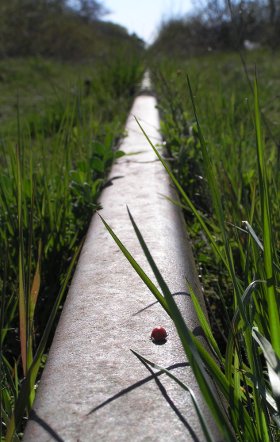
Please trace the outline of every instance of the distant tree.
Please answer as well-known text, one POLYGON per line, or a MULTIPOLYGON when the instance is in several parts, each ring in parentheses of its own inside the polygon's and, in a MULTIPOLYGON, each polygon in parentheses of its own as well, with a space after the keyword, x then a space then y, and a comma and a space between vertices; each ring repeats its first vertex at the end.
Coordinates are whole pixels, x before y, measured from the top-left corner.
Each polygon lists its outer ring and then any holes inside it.
POLYGON ((203 5, 200 11, 202 14, 204 21, 206 21, 210 24, 215 25, 222 22, 224 20, 228 18, 228 5, 227 0, 207 0, 203 5))
POLYGON ((130 48, 137 51, 143 49, 142 42, 128 34, 126 29, 116 25, 99 20, 106 12, 100 0, 76 0, 76 7, 73 6, 74 2, 70 0, 0 0, 0 57, 29 56, 40 56, 53 57, 66 60, 78 60, 96 57, 110 57, 119 46, 130 48))
POLYGON ((246 40, 275 48, 280 46, 280 0, 198 0, 199 5, 192 14, 178 20, 172 20, 163 24, 157 39, 151 49, 154 54, 164 53, 171 54, 177 53, 182 56, 196 54, 210 50, 231 50, 242 49, 246 40))
POLYGON ((269 0, 269 4, 270 18, 270 24, 273 25, 275 21, 276 11, 276 9, 275 0, 269 0))
POLYGON ((97 0, 79 0, 79 13, 82 18, 86 21, 93 21, 98 19, 105 15, 107 11, 101 3, 97 0))

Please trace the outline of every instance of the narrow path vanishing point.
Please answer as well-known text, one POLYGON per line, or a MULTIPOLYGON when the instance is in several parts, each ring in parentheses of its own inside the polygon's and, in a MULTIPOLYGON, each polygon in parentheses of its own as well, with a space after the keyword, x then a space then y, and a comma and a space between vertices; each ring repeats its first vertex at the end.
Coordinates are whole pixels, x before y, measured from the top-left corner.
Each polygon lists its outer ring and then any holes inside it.
MULTIPOLYGON (((65 441, 69 442, 114 441, 191 441, 200 442, 205 440, 189 395, 165 375, 156 376, 130 352, 131 348, 161 365, 169 368, 192 388, 204 412, 216 441, 220 440, 217 430, 201 397, 192 372, 187 363, 173 324, 122 255, 96 214, 92 220, 55 336, 44 372, 38 390, 33 410, 24 435, 24 442, 65 441), (149 338, 151 331, 157 325, 163 325, 168 331, 168 341, 163 345, 154 345, 149 338)), ((160 143, 159 118, 155 99, 149 91, 148 79, 146 75, 142 92, 135 100, 126 127, 128 134, 120 148, 130 155, 120 158, 112 169, 110 177, 112 185, 104 189, 101 197, 102 215, 151 277, 152 276, 128 217, 127 204, 144 237, 159 268, 175 296, 190 328, 199 333, 198 323, 185 283, 187 278, 203 300, 192 256, 180 210, 164 197, 176 198, 166 174, 136 123, 134 116, 138 118, 153 142, 160 143)))

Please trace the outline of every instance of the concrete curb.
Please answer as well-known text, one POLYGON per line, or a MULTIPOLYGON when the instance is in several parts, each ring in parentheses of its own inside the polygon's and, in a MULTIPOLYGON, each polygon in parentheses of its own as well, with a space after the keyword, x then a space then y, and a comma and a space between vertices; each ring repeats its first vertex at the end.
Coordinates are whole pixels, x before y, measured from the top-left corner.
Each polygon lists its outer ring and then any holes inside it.
MULTIPOLYGON (((105 229, 98 216, 94 215, 67 298, 38 390, 33 411, 25 432, 24 442, 63 441, 75 442, 100 441, 203 441, 204 437, 189 395, 165 375, 155 378, 147 368, 130 352, 130 347, 163 366, 168 367, 192 388, 205 415, 216 441, 221 440, 202 398, 191 370, 188 365, 174 326, 168 317, 130 266, 105 229), (156 325, 163 325, 169 333, 167 341, 164 345, 154 345, 149 338, 151 331, 156 325)), ((199 334, 198 322, 189 296, 186 290, 186 277, 204 304, 181 212, 164 197, 176 198, 168 177, 146 141, 133 116, 138 117, 153 142, 160 143, 159 120, 155 98, 147 94, 137 97, 127 122, 127 135, 120 148, 130 155, 123 157, 114 165, 109 178, 112 185, 104 189, 101 199, 103 216, 147 273, 154 280, 129 220, 126 209, 128 205, 158 266, 176 299, 190 328, 199 334)))

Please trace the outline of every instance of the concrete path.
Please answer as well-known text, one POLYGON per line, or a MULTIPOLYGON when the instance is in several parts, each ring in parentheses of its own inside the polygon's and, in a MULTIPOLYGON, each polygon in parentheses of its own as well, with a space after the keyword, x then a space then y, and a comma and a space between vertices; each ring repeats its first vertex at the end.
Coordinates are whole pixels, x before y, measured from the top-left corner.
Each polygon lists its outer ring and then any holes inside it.
MULTIPOLYGON (((131 348, 161 365, 169 368, 193 389, 215 435, 215 440, 220 440, 212 421, 201 398, 192 372, 189 368, 173 325, 163 310, 127 262, 97 216, 94 216, 81 255, 38 390, 33 412, 25 433, 24 442, 67 441, 71 442, 116 441, 191 441, 202 442, 204 438, 189 396, 164 374, 156 378, 130 351, 131 348), (152 329, 160 324, 168 330, 168 339, 164 345, 154 345, 149 338, 152 329)), ((189 326, 199 332, 198 325, 185 282, 186 277, 201 295, 192 257, 180 211, 162 195, 174 198, 173 189, 165 172, 140 131, 134 118, 136 114, 154 143, 160 143, 159 118, 155 98, 147 94, 138 97, 135 101, 127 123, 128 135, 120 148, 130 155, 122 158, 114 165, 110 177, 112 185, 104 189, 101 199, 102 215, 151 277, 151 272, 139 245, 127 214, 126 205, 128 205, 160 269, 183 312, 189 326)))

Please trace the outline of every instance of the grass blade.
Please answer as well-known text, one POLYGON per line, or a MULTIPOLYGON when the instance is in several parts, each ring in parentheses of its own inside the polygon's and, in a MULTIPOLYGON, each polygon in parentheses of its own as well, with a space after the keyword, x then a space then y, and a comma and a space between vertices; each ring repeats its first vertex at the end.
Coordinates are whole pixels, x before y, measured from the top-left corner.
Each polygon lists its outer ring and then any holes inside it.
POLYGON ((169 308, 165 299, 163 295, 162 295, 154 284, 139 265, 135 260, 130 253, 116 235, 99 213, 99 216, 105 227, 119 247, 131 265, 146 285, 163 307, 170 316, 169 308))
POLYGON ((265 357, 266 363, 267 365, 269 378, 274 398, 278 409, 278 413, 280 413, 280 360, 278 357, 269 341, 263 336, 261 335, 255 326, 252 330, 252 335, 255 340, 261 348, 265 357))
POLYGON ((214 337, 210 326, 208 322, 197 298, 191 286, 189 285, 190 294, 198 319, 208 343, 217 357, 222 364, 224 358, 223 358, 217 343, 214 337))
POLYGON ((151 141, 148 136, 144 129, 136 117, 135 116, 136 121, 148 142, 152 148, 158 158, 164 167, 172 181, 178 190, 182 197, 182 198, 194 214, 198 220, 206 235, 217 256, 219 256, 224 263, 227 268, 227 263, 224 257, 213 238, 205 222, 202 217, 189 198, 170 169, 165 160, 164 160, 155 146, 151 141))
POLYGON ((75 264, 81 250, 83 244, 80 244, 75 253, 68 268, 64 281, 54 305, 52 309, 46 326, 32 363, 27 375, 22 384, 20 392, 14 410, 7 427, 6 440, 8 442, 12 442, 15 432, 21 421, 27 406, 30 401, 30 396, 33 397, 33 390, 40 367, 42 357, 47 344, 50 333, 59 307, 67 289, 73 270, 75 264))
POLYGON ((128 214, 139 242, 141 246, 147 260, 154 274, 161 289, 164 295, 167 291, 171 297, 171 293, 167 285, 162 277, 160 272, 143 238, 141 233, 134 220, 128 207, 127 208, 128 214))
POLYGON ((193 404, 195 409, 205 437, 208 442, 215 442, 213 437, 211 433, 208 429, 207 427, 207 423, 201 410, 192 389, 191 389, 177 377, 171 373, 172 372, 167 369, 166 369, 144 357, 135 351, 131 349, 131 351, 136 357, 140 359, 140 361, 143 361, 152 367, 159 370, 164 373, 173 380, 182 388, 189 393, 193 404))
POLYGON ((269 322, 272 345, 277 355, 280 356, 280 342, 279 338, 280 326, 280 322, 278 306, 276 298, 275 283, 275 279, 273 265, 273 251, 272 247, 273 243, 270 209, 270 205, 266 167, 264 151, 264 140, 262 132, 258 93, 258 88, 257 81, 255 78, 254 87, 255 121, 258 167, 261 201, 261 206, 263 230, 264 264, 267 282, 267 298, 269 322))
POLYGON ((19 282, 19 323, 20 335, 21 355, 23 371, 25 376, 27 371, 27 318, 26 303, 25 292, 24 269, 24 245, 23 230, 22 207, 23 202, 22 195, 22 162, 19 145, 17 145, 17 153, 16 157, 17 167, 17 204, 18 226, 18 260, 19 282))
MULTIPOLYGON (((155 296, 162 304, 167 306, 166 310, 169 314, 175 325, 188 360, 194 372, 197 381, 205 400, 209 407, 225 441, 236 441, 230 425, 226 419, 212 387, 209 382, 209 378, 200 355, 198 348, 191 332, 186 325, 186 324, 177 305, 169 291, 169 290, 164 293, 165 297, 163 297, 138 264, 106 222, 100 217, 103 223, 132 266, 136 271, 140 277, 155 296)), ((209 359, 212 359, 205 349, 209 359)), ((145 248, 149 249, 145 243, 145 248)))

